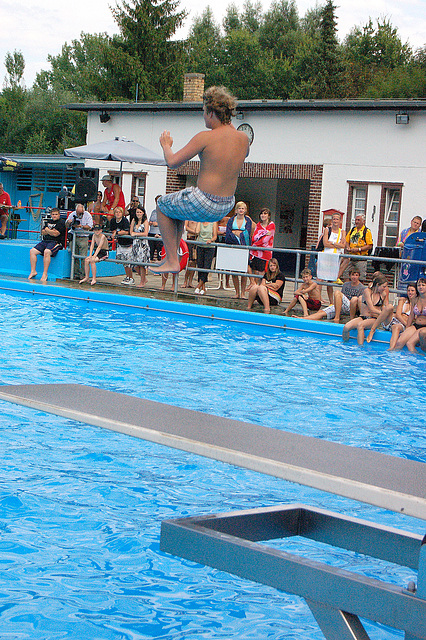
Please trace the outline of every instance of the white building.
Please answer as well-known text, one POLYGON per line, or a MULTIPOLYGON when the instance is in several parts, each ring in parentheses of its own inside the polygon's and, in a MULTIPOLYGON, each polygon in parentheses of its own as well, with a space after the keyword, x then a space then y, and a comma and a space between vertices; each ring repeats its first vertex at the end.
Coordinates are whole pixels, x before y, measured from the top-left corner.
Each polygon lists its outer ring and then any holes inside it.
MULTIPOLYGON (((255 221, 262 206, 270 207, 277 227, 276 247, 303 247, 315 244, 322 224, 324 210, 336 209, 344 213, 343 226, 349 229, 357 212, 365 213, 368 227, 372 230, 375 246, 393 246, 400 228, 408 226, 414 214, 426 218, 424 185, 426 162, 426 100, 350 100, 338 101, 300 100, 292 101, 256 100, 239 102, 235 126, 245 128, 253 137, 250 153, 240 175, 236 197, 248 203, 250 214, 255 221)), ((204 126, 201 101, 187 101, 179 103, 91 103, 66 105, 69 109, 87 112, 87 144, 124 136, 160 153, 159 136, 164 129, 170 130, 177 150, 204 126)), ((177 170, 141 165, 124 165, 123 188, 128 202, 132 193, 136 193, 143 199, 148 213, 153 208, 155 195, 179 189, 196 181, 198 162, 193 161, 177 170)), ((90 166, 98 166, 102 171, 118 175, 118 166, 112 171, 112 163, 87 161, 90 166)), ((202 94, 203 78, 201 74, 187 74, 198 83, 202 94)))

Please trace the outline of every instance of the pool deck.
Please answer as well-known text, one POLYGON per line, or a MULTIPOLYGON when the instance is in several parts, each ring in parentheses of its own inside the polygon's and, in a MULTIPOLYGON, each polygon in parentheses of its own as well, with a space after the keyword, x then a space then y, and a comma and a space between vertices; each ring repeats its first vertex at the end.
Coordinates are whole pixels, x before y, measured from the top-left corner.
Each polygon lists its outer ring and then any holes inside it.
POLYGON ((72 384, 52 385, 10 385, 0 387, 0 399, 139 438, 326 491, 426 520, 426 464, 315 438, 155 402, 89 386, 72 384))

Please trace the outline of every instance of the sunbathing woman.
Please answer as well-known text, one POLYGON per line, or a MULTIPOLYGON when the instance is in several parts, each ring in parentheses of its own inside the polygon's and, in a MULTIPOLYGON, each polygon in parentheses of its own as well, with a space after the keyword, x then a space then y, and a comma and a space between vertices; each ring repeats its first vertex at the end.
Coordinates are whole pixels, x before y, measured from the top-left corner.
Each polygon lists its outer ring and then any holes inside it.
POLYGON ((359 345, 364 344, 365 333, 365 329, 372 327, 376 319, 385 307, 389 313, 389 307, 393 308, 389 303, 389 291, 387 279, 383 274, 377 274, 370 287, 366 287, 361 297, 360 310, 361 315, 345 324, 343 330, 342 337, 344 341, 349 340, 351 329, 357 329, 357 340, 359 345))
POLYGON ((421 276, 416 283, 417 295, 412 304, 412 308, 407 322, 407 326, 405 331, 399 338, 396 345, 395 350, 399 350, 406 346, 411 353, 417 353, 416 346, 419 341, 419 331, 426 327, 426 278, 421 276))
POLYGON ((415 284, 407 284, 407 297, 403 297, 399 298, 397 309, 394 315, 393 305, 385 306, 379 316, 378 316, 370 330, 366 340, 368 343, 372 341, 376 329, 381 325, 384 330, 391 331, 390 346, 389 351, 394 350, 399 336, 406 328, 408 319, 411 311, 411 304, 417 294, 416 288, 415 284))

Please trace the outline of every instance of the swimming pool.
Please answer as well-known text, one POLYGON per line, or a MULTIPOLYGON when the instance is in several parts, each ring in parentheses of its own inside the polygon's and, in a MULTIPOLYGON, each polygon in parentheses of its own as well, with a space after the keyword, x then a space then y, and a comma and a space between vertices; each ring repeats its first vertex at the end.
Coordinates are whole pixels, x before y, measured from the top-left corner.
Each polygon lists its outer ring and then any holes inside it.
MULTIPOLYGON (((4 638, 206 638, 323 638, 302 600, 158 552, 160 523, 165 518, 300 501, 423 534, 425 523, 241 469, 4 403, 0 420, 3 468, 1 492, 0 585, 2 600, 0 631, 4 638)), ((247 325, 237 325, 106 306, 99 307, 72 300, 18 297, 5 293, 0 295, 3 311, 3 384, 79 382, 150 399, 425 461, 423 402, 425 388, 423 359, 403 354, 387 354, 381 346, 363 350, 362 365, 358 365, 360 349, 354 344, 345 346, 338 340, 247 325)), ((413 577, 412 571, 336 553, 334 562, 405 585, 413 577)), ((402 637, 398 632, 377 626, 375 638, 402 637)))

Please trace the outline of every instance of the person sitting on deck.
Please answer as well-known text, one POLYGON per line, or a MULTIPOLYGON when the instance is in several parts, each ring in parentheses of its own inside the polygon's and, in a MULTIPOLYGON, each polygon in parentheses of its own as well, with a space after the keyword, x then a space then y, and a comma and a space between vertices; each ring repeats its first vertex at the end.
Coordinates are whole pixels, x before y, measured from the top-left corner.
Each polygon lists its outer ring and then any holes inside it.
POLYGON ((173 139, 168 131, 164 131, 159 138, 168 167, 174 169, 184 164, 198 154, 200 161, 200 168, 196 187, 190 187, 161 197, 157 203, 158 222, 166 254, 164 261, 149 268, 155 273, 178 273, 180 269, 178 251, 185 220, 194 220, 200 222, 217 222, 231 211, 235 202, 234 196, 240 171, 249 150, 249 138, 244 132, 236 130, 230 119, 235 112, 236 99, 222 87, 210 87, 205 93, 203 99, 204 122, 209 131, 198 132, 180 151, 172 152, 173 139))
POLYGON ((358 308, 358 299, 363 293, 365 286, 360 281, 360 272, 354 267, 350 272, 350 281, 344 283, 341 289, 334 290, 334 304, 330 305, 324 309, 321 309, 308 317, 312 320, 320 320, 323 318, 330 320, 334 319, 334 323, 340 323, 340 314, 349 315, 351 321, 355 318, 358 308))
POLYGON ((406 328, 411 309, 411 304, 417 296, 417 289, 414 283, 407 283, 406 296, 401 297, 398 302, 397 308, 395 313, 392 305, 383 308, 382 312, 376 319, 370 330, 366 340, 368 343, 372 341, 376 330, 381 325, 385 331, 391 331, 391 335, 389 351, 394 351, 399 336, 406 328))
POLYGON ((30 251, 30 258, 31 270, 28 279, 32 279, 37 275, 36 264, 38 255, 43 255, 43 273, 41 279, 42 282, 46 282, 48 275, 48 269, 52 257, 56 256, 59 250, 63 249, 65 242, 66 227, 64 222, 60 217, 60 212, 58 208, 51 209, 51 217, 45 219, 43 228, 41 232, 42 236, 42 240, 34 247, 30 251))
POLYGON ((357 340, 359 345, 364 344, 365 329, 372 327, 376 319, 381 313, 384 308, 388 309, 393 306, 389 304, 389 293, 388 282, 385 275, 377 272, 370 286, 366 287, 361 297, 360 308, 360 316, 350 321, 344 325, 342 336, 344 341, 349 340, 351 329, 357 329, 357 340))
POLYGON ((305 268, 301 273, 303 282, 301 286, 295 291, 293 299, 284 311, 284 315, 288 315, 290 310, 298 303, 302 306, 304 319, 309 317, 308 310, 318 311, 321 307, 321 286, 313 280, 311 269, 305 268))
POLYGON ((270 306, 277 306, 281 301, 285 283, 285 277, 280 271, 278 260, 275 258, 271 258, 268 263, 268 267, 260 284, 255 284, 250 288, 247 309, 251 310, 254 302, 256 301, 263 305, 266 313, 270 313, 270 306))
POLYGON ((88 257, 86 257, 84 265, 85 269, 85 274, 84 278, 80 280, 79 284, 81 284, 89 281, 90 267, 92 268, 92 278, 91 285, 96 284, 97 263, 108 258, 109 253, 108 248, 108 239, 102 232, 102 225, 95 224, 93 228, 94 232, 92 238, 88 257))

